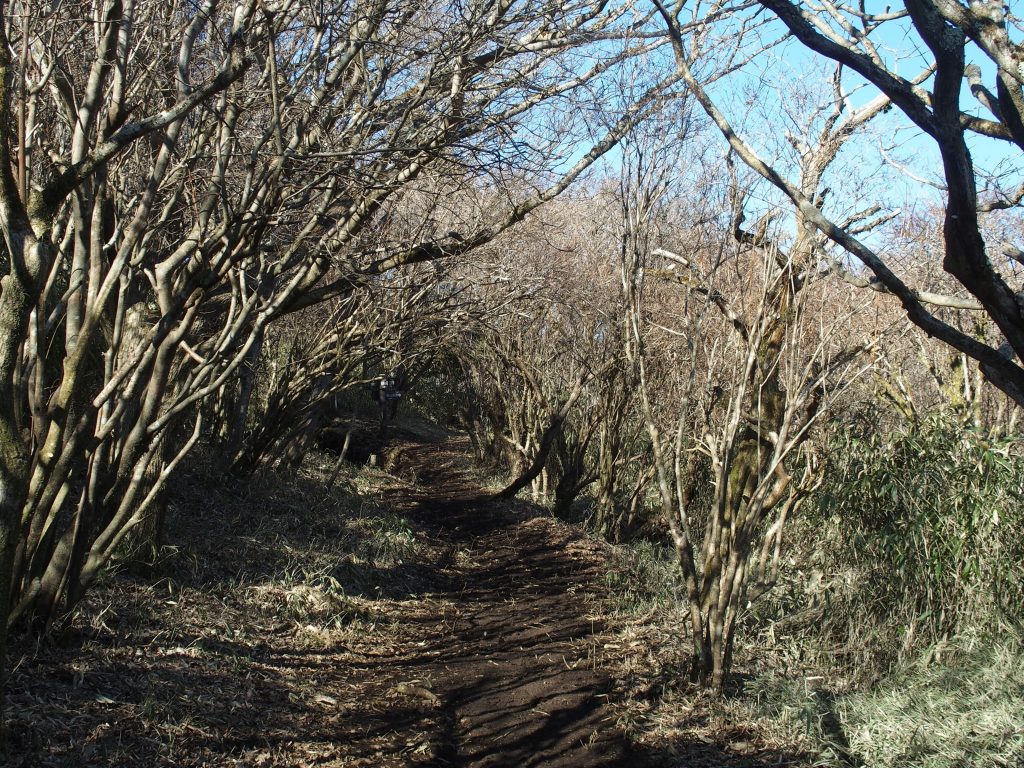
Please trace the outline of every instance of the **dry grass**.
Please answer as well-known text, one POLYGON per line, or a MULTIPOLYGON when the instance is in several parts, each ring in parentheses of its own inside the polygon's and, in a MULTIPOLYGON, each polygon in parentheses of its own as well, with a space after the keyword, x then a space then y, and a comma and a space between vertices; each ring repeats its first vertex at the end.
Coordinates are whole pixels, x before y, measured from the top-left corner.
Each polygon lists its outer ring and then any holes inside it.
POLYGON ((872 691, 843 696, 837 704, 852 746, 869 768, 900 765, 909 768, 1020 768, 1024 763, 1024 652, 1019 638, 994 639, 962 638, 935 647, 908 668, 872 691))
MULTIPOLYGON (((404 492, 403 481, 372 469, 346 469, 331 490, 327 485, 335 457, 314 454, 302 469, 290 475, 264 474, 242 481, 209 474, 214 462, 198 458, 172 489, 167 545, 152 568, 109 574, 87 597, 57 639, 38 645, 27 635, 15 639, 8 693, 11 739, 8 766, 127 765, 168 766, 233 765, 405 765, 428 759, 380 761, 374 751, 397 755, 406 749, 387 728, 375 729, 373 704, 398 697, 386 675, 369 672, 367 662, 408 641, 409 628, 426 609, 439 564, 451 556, 446 546, 421 535, 398 510, 383 503, 384 495, 404 492), (360 742, 359 754, 348 745, 360 742)), ((436 731, 435 716, 410 708, 402 733, 413 742, 409 753, 423 746, 416 734, 436 731)))
POLYGON ((735 692, 726 698, 715 698, 686 683, 689 654, 688 618, 677 597, 678 586, 669 561, 647 546, 617 548, 616 571, 605 578, 614 594, 609 604, 619 623, 609 652, 618 654, 620 720, 639 743, 673 754, 676 745, 694 741, 714 744, 726 751, 779 756, 780 764, 875 768, 1024 768, 1024 644, 1010 629, 997 638, 963 636, 934 646, 901 671, 867 685, 859 678, 818 666, 826 654, 809 646, 815 641, 807 632, 777 637, 768 630, 749 637, 738 652, 735 692))

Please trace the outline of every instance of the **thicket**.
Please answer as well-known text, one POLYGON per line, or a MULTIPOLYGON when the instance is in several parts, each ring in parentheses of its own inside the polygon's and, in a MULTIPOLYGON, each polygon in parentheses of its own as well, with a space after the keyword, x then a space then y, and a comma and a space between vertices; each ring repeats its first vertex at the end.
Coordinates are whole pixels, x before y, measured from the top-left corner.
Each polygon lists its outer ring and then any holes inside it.
MULTIPOLYGON (((1019 437, 980 427, 938 410, 911 422, 876 404, 856 418, 829 423, 825 480, 790 528, 779 579, 760 601, 750 605, 743 619, 744 638, 738 651, 743 680, 716 709, 725 720, 754 723, 765 738, 807 745, 820 755, 821 765, 918 768, 1015 767, 1024 759, 1024 553, 1021 535, 1024 482, 1024 445, 1019 437)), ((638 540, 620 547, 623 570, 607 580, 614 596, 611 606, 629 616, 679 615, 686 595, 672 563, 672 547, 664 540, 638 540)), ((678 687, 684 674, 670 649, 662 649, 666 689, 678 687)), ((687 645, 685 638, 675 637, 676 653, 687 645)), ((657 721, 639 727, 657 728, 657 721)))
POLYGON ((858 674, 895 669, 936 644, 962 634, 996 635, 1024 627, 1024 489, 1024 445, 1018 436, 992 437, 947 417, 936 415, 885 432, 865 426, 837 431, 829 445, 829 467, 823 487, 809 505, 802 530, 808 561, 805 567, 813 571, 818 583, 809 590, 820 608, 819 635, 826 645, 841 651, 835 660, 858 674))

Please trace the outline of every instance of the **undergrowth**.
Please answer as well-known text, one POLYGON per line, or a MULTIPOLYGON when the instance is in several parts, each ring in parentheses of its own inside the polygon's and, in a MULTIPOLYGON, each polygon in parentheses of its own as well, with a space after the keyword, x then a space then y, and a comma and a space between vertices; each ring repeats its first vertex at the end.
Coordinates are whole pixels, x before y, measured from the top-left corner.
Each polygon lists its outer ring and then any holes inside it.
MULTIPOLYGON (((146 570, 113 569, 87 594, 53 643, 37 643, 29 633, 14 634, 7 685, 9 750, 0 763, 13 766, 138 765, 146 766, 364 764, 348 758, 367 731, 381 702, 393 694, 394 679, 364 663, 367 658, 394 657, 412 617, 423 615, 421 595, 436 583, 438 564, 448 561, 449 549, 416 527, 409 484, 374 468, 339 465, 336 456, 313 452, 300 468, 236 477, 220 474, 217 460, 200 451, 170 486, 165 545, 146 570)), ((370 754, 394 740, 389 727, 370 754)))
MULTIPOLYGON (((829 447, 830 464, 824 484, 789 530, 790 553, 775 589, 748 609, 736 665, 742 694, 721 701, 721 717, 746 723, 766 741, 809 746, 817 765, 872 768, 1024 768, 1024 503, 1024 446, 1016 439, 996 439, 947 420, 934 417, 886 434, 840 430, 829 447)), ((663 627, 643 631, 665 638, 662 649, 639 664, 663 677, 682 674, 679 663, 689 646, 678 572, 668 550, 637 542, 618 549, 617 567, 606 576, 615 609, 628 618, 650 612, 663 627)), ((675 710, 683 717, 693 696, 683 681, 651 680, 648 688, 663 692, 639 728, 669 728, 675 710)))
POLYGON ((834 694, 825 687, 823 678, 787 678, 774 673, 764 673, 747 682, 744 696, 752 717, 767 720, 790 732, 794 738, 811 736, 827 764, 888 768, 1018 768, 1024 764, 1024 652, 1018 639, 1000 640, 961 637, 932 647, 915 661, 870 689, 834 694))
POLYGON ((174 514, 176 544, 170 578, 231 596, 270 626, 320 632, 340 628, 354 621, 374 619, 373 601, 381 597, 399 598, 418 589, 418 573, 407 565, 427 558, 421 551, 421 539, 402 513, 379 501, 380 488, 396 481, 373 468, 338 467, 334 456, 313 452, 296 474, 265 472, 238 482, 219 483, 203 474, 207 465, 200 462, 176 489, 174 514), (188 575, 180 571, 185 557, 198 570, 188 575), (219 510, 215 518, 202 513, 210 507, 219 510))
POLYGON ((844 714, 852 745, 870 767, 902 765, 912 768, 1007 766, 1017 768, 1024 764, 1024 655, 1019 640, 958 639, 922 657, 873 691, 850 695, 843 700, 844 714))
POLYGON ((803 588, 823 610, 814 632, 824 652, 842 651, 829 662, 870 677, 882 676, 914 660, 931 647, 960 633, 996 633, 1006 624, 1020 626, 1024 615, 1024 482, 1023 446, 1015 439, 992 439, 947 420, 934 417, 885 436, 843 433, 831 448, 832 464, 822 491, 810 506, 802 528, 797 531, 797 560, 819 583, 803 578, 803 588))
POLYGON ((682 600, 682 578, 672 552, 668 547, 645 540, 637 540, 629 544, 615 547, 611 566, 605 575, 609 607, 612 612, 621 615, 640 615, 675 605, 682 600))

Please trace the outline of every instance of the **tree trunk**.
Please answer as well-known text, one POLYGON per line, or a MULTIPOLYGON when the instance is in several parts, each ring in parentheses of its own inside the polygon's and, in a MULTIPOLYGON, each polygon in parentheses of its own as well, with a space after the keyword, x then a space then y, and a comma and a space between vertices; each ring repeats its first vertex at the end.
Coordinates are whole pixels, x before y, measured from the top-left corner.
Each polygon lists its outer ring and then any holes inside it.
POLYGON ((549 455, 562 429, 566 417, 562 412, 554 416, 542 436, 534 460, 526 470, 506 488, 494 495, 493 499, 507 499, 514 498, 517 493, 531 484, 534 479, 539 476, 547 461, 549 455))

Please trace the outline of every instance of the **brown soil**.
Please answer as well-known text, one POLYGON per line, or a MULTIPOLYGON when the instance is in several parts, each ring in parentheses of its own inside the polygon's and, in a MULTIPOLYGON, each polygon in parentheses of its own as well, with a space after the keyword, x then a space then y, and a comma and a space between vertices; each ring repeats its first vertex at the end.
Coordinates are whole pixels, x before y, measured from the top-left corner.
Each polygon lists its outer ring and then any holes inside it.
POLYGON ((143 765, 148 766, 639 766, 759 766, 791 764, 782 752, 737 754, 727 743, 688 742, 684 733, 675 743, 633 746, 621 723, 623 683, 612 674, 619 667, 612 632, 601 614, 608 549, 533 507, 484 501, 465 464, 464 445, 406 443, 390 468, 415 482, 394 481, 371 505, 375 485, 338 513, 338 490, 324 495, 324 470, 294 481, 278 496, 240 487, 213 490, 197 477, 177 491, 176 510, 190 525, 177 532, 177 551, 158 578, 120 575, 96 591, 58 641, 33 646, 23 637, 7 688, 10 723, 9 766, 143 765), (415 557, 398 557, 410 540, 416 543, 415 557), (380 541, 392 541, 399 554, 384 552, 380 541))
POLYGON ((602 625, 593 597, 601 581, 599 550, 568 528, 524 508, 465 498, 478 492, 469 479, 440 462, 436 452, 418 450, 407 458, 429 494, 413 514, 439 536, 444 536, 469 555, 469 562, 456 573, 449 608, 439 617, 426 648, 426 676, 433 679, 446 724, 436 759, 440 765, 491 766, 640 766, 647 762, 631 750, 615 724, 615 711, 608 705, 612 683, 599 666, 602 625))

